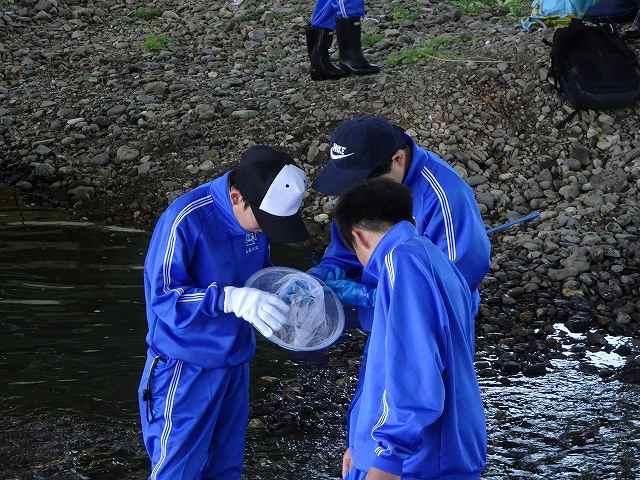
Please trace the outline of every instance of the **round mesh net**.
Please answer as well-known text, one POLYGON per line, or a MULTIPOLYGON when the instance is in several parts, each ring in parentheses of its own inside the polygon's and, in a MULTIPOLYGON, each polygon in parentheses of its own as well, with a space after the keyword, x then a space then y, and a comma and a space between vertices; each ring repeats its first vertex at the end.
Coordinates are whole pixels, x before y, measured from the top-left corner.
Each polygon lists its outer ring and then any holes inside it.
POLYGON ((284 348, 299 351, 309 351, 322 349, 328 347, 338 339, 344 328, 344 315, 342 306, 334 293, 319 280, 303 272, 284 267, 269 267, 256 273, 246 282, 246 286, 255 288, 275 294, 291 307, 286 325, 269 340, 284 348))

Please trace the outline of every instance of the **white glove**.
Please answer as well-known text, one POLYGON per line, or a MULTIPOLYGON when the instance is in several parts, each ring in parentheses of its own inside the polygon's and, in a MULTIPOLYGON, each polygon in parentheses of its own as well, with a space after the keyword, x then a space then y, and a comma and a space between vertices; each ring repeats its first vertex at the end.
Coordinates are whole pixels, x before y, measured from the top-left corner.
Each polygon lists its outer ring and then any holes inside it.
POLYGON ((257 289, 245 287, 241 288, 233 287, 229 286, 224 288, 225 295, 224 304, 224 313, 233 313, 238 317, 242 318, 252 324, 261 334, 267 338, 271 337, 275 331, 280 330, 286 322, 290 307, 277 296, 257 289))

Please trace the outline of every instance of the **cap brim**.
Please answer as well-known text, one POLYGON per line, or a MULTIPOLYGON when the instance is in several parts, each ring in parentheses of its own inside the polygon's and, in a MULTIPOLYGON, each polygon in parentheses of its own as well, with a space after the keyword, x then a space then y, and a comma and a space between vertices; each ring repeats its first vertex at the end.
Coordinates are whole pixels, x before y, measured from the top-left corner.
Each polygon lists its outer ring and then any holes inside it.
POLYGON ((254 215, 261 229, 272 242, 277 243, 289 243, 300 242, 309 238, 309 234, 303 221, 299 213, 292 216, 286 217, 277 216, 269 214, 257 208, 253 208, 254 215))
POLYGON ((314 182, 312 186, 314 189, 326 195, 339 195, 343 193, 366 179, 372 171, 371 169, 361 170, 357 170, 340 168, 332 161, 330 161, 314 182))

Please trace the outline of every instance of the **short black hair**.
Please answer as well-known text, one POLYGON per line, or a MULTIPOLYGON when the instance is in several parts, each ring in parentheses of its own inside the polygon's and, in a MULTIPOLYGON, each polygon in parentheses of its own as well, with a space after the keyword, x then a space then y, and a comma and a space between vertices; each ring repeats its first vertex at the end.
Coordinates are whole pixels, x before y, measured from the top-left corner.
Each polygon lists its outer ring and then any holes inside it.
POLYGON ((377 232, 384 232, 394 225, 402 221, 413 222, 412 210, 413 204, 411 191, 402 184, 390 180, 377 178, 368 180, 341 195, 334 210, 334 214, 340 235, 345 244, 354 249, 354 240, 352 229, 356 227, 377 232))
POLYGON ((229 173, 228 180, 228 184, 229 189, 234 188, 240 192, 243 198, 244 206, 245 210, 250 207, 249 203, 245 200, 244 201, 245 195, 243 191, 239 188, 236 181, 237 175, 237 171, 232 169, 229 173))

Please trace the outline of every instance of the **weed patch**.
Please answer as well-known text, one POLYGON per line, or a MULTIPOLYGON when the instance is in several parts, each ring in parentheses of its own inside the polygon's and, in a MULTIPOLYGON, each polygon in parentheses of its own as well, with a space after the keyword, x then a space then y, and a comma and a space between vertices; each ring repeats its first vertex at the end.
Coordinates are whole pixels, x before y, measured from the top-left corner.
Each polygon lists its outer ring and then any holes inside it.
POLYGON ((527 16, 530 8, 530 0, 453 0, 452 4, 462 11, 465 15, 478 15, 481 13, 492 10, 499 10, 508 15, 511 16, 520 18, 521 17, 527 16))
POLYGON ((447 36, 439 36, 425 40, 415 47, 410 49, 406 49, 399 52, 390 54, 386 60, 386 64, 393 66, 403 64, 412 64, 446 52, 452 43, 452 39, 447 36))
POLYGON ((363 32, 361 39, 363 48, 369 48, 375 45, 381 41, 385 36, 381 33, 373 33, 363 32))
POLYGON ((403 7, 394 7, 391 14, 393 19, 397 24, 404 20, 412 21, 417 19, 419 16, 419 12, 416 10, 403 7))
POLYGON ((146 50, 154 52, 166 49, 171 42, 171 38, 164 34, 156 35, 157 34, 152 34, 145 37, 144 42, 144 47, 146 50))

